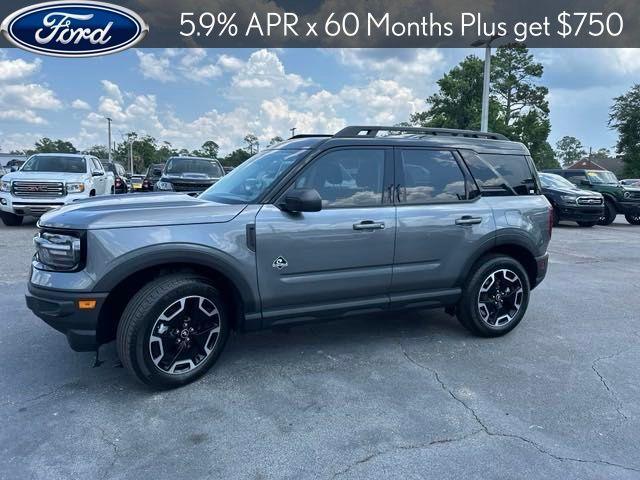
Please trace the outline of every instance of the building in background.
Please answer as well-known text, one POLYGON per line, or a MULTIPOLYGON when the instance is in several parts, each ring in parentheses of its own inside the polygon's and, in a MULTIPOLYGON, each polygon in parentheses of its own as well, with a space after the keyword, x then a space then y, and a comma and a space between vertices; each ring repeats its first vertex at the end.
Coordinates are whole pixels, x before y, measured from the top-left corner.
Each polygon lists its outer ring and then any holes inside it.
POLYGON ((568 167, 568 169, 577 169, 600 170, 610 171, 620 178, 623 178, 624 166, 623 158, 613 157, 602 157, 592 160, 587 157, 579 161, 568 167))

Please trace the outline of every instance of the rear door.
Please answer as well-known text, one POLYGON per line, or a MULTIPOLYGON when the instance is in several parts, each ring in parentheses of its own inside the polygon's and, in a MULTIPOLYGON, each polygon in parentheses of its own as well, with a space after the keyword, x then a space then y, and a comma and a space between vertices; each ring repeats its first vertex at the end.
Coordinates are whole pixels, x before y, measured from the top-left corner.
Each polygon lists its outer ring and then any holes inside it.
POLYGON ((411 303, 428 302, 435 290, 455 289, 450 292, 453 297, 456 293, 457 282, 466 264, 482 245, 493 240, 495 225, 491 208, 479 195, 478 188, 457 153, 453 151, 423 148, 395 148, 397 223, 396 245, 391 294, 392 303, 411 303))
POLYGON ((313 317, 338 311, 361 308, 382 309, 388 305, 388 293, 391 282, 396 223, 395 208, 388 193, 392 183, 393 161, 391 148, 344 148, 340 147, 321 154, 302 170, 288 188, 316 188, 323 200, 323 208, 320 212, 288 213, 273 205, 264 205, 256 217, 256 245, 258 276, 264 318, 267 325, 275 319, 286 317, 313 317))

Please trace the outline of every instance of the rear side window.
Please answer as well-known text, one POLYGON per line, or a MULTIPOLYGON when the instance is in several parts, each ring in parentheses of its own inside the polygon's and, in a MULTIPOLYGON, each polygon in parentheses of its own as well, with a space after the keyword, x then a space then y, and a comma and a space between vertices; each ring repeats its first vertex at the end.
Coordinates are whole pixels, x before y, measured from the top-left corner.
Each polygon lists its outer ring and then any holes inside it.
POLYGON ((526 157, 522 155, 484 154, 476 154, 472 152, 463 152, 463 156, 471 172, 484 194, 507 195, 511 194, 524 195, 537 194, 535 178, 526 157))
POLYGON ((400 181, 401 189, 400 195, 402 203, 411 204, 418 204, 434 202, 447 202, 463 200, 467 199, 467 189, 465 177, 453 155, 450 151, 441 151, 421 149, 402 149, 400 153, 400 170, 404 178, 400 181))

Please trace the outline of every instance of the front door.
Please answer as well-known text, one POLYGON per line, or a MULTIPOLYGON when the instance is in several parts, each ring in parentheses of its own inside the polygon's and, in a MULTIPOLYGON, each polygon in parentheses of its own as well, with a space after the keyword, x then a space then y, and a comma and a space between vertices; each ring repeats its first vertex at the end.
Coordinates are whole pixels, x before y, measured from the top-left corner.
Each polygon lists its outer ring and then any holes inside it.
POLYGON ((454 151, 419 148, 396 148, 395 153, 396 176, 397 232, 391 301, 395 303, 411 303, 428 302, 434 292, 449 289, 454 289, 465 265, 483 243, 493 241, 495 226, 491 208, 485 200, 480 197, 476 186, 461 160, 454 151))
POLYGON ((333 149, 321 154, 302 170, 289 188, 315 188, 322 198, 323 208, 320 212, 288 213, 273 205, 264 205, 256 217, 256 246, 258 278, 265 325, 289 317, 312 317, 334 314, 342 310, 386 308, 391 281, 396 221, 395 208, 387 193, 392 182, 392 149, 359 147, 333 149))

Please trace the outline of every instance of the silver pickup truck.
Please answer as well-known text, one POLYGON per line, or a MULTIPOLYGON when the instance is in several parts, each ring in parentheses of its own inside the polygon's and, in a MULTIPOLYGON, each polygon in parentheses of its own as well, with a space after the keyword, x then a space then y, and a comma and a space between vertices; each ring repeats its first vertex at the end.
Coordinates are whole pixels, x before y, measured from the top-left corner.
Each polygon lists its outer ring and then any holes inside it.
POLYGON ((546 276, 553 215, 526 147, 500 135, 456 130, 360 126, 346 128, 334 135, 301 135, 258 153, 196 198, 176 192, 82 200, 42 216, 26 299, 29 307, 43 320, 66 335, 74 350, 93 350, 115 338, 122 364, 139 379, 160 389, 182 385, 204 374, 220 355, 231 330, 247 331, 307 321, 394 310, 444 308, 474 334, 489 337, 503 336, 517 326, 526 312, 531 292, 546 276))

